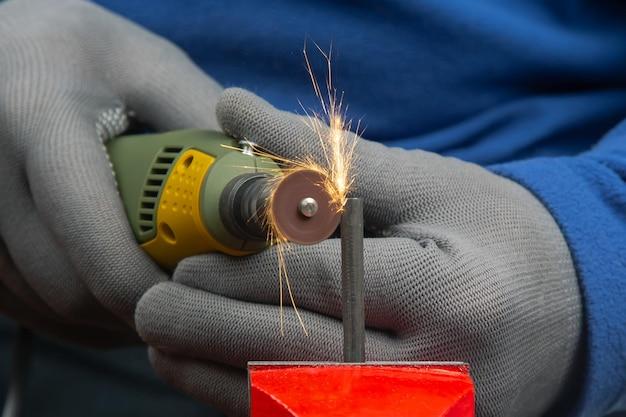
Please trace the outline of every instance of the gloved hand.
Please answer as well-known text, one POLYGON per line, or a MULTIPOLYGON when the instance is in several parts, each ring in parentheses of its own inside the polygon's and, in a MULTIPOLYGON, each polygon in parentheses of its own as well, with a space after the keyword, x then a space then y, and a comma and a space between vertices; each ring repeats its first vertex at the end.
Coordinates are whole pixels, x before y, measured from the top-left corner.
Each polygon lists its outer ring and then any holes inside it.
POLYGON ((131 114, 154 130, 170 130, 184 127, 216 128, 215 104, 221 89, 217 83, 207 77, 175 46, 129 22, 85 1, 69 0, 20 0, 1 2, 0 9, 0 194, 0 283, 1 311, 36 329, 72 339, 83 336, 93 343, 95 334, 110 344, 120 335, 131 336, 136 301, 149 287, 168 278, 137 245, 127 221, 103 143, 126 129, 131 114))
MULTIPOLYGON (((366 351, 367 360, 448 360, 469 362, 477 388, 478 416, 538 416, 545 412, 566 385, 568 373, 573 368, 581 331, 581 303, 577 279, 568 248, 558 226, 543 205, 525 188, 473 164, 417 150, 393 149, 361 139, 356 149, 354 195, 363 197, 365 221, 369 237, 365 239, 366 351)), ((141 298, 136 311, 137 331, 151 347, 152 364, 164 379, 199 399, 215 404, 235 416, 245 416, 247 404, 245 369, 247 360, 340 360, 342 348, 340 289, 340 241, 331 239, 314 246, 292 246, 286 254, 287 268, 297 302, 310 335, 304 336, 293 313, 287 313, 286 336, 279 335, 277 257, 273 249, 244 259, 213 254, 186 259, 177 267, 172 282, 159 283, 141 298)), ((225 91, 217 104, 218 120, 226 133, 248 139, 277 154, 291 158, 311 154, 322 159, 317 138, 298 116, 277 110, 251 93, 236 88, 225 91)))

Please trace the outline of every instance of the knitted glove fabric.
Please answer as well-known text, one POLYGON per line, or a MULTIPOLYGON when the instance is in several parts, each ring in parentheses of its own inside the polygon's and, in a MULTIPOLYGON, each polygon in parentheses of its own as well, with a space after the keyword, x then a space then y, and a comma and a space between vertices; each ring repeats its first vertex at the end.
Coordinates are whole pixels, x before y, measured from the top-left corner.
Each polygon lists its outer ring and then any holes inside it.
POLYGON ((128 128, 130 114, 154 130, 170 130, 185 127, 216 128, 215 105, 222 87, 205 75, 174 45, 84 0, 20 0, 1 2, 0 9, 0 166, 0 248, 0 290, 5 301, 0 310, 34 329, 73 339, 77 336, 98 333, 87 329, 113 332, 109 339, 120 333, 132 338, 135 305, 140 296, 151 286, 168 278, 137 245, 127 221, 103 143, 128 128))
MULTIPOLYGON (((354 195, 363 198, 367 237, 365 241, 365 309, 367 329, 366 360, 448 360, 469 362, 476 383, 478 416, 538 416, 545 412, 566 385, 568 374, 574 364, 581 331, 581 303, 577 279, 568 247, 553 217, 531 193, 521 186, 473 164, 417 150, 392 149, 361 139, 356 147, 354 195)), ((293 246, 286 252, 287 268, 298 306, 310 333, 305 337, 292 311, 286 313, 286 335, 280 336, 277 256, 274 249, 241 259, 215 254, 190 258, 180 263, 171 282, 161 283, 149 290, 139 302, 136 314, 137 330, 150 346, 153 365, 162 377, 197 398, 217 405, 230 414, 243 417, 247 410, 245 367, 248 360, 340 360, 342 349, 340 270, 340 242, 334 238, 313 246, 293 246)), ((297 115, 277 110, 253 94, 238 88, 224 91, 217 105, 217 117, 224 131, 237 138, 246 138, 281 156, 296 158, 308 155, 323 160, 317 137, 297 115)))

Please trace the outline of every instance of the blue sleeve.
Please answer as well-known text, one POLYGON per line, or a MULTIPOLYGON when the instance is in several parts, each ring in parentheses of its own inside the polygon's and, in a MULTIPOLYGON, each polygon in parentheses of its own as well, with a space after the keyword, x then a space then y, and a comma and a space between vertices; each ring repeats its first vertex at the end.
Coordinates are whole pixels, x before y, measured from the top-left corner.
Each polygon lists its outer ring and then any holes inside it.
POLYGON ((503 164, 490 167, 492 171, 518 182, 534 193, 551 212, 559 225, 567 241, 576 267, 584 302, 585 330, 583 376, 580 398, 571 399, 576 402, 574 416, 603 416, 612 412, 626 410, 626 122, 622 122, 591 150, 575 157, 540 158, 503 164))

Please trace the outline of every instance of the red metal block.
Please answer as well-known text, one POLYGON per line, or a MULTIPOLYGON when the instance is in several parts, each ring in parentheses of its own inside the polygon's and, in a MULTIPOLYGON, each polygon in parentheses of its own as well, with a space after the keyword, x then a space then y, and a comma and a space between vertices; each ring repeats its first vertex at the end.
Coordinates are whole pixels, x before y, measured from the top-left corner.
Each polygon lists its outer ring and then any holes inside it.
POLYGON ((373 417, 474 417, 474 389, 467 365, 460 363, 437 363, 423 362, 401 363, 372 363, 358 364, 336 363, 280 362, 249 362, 250 417, 343 417, 348 416, 373 417))

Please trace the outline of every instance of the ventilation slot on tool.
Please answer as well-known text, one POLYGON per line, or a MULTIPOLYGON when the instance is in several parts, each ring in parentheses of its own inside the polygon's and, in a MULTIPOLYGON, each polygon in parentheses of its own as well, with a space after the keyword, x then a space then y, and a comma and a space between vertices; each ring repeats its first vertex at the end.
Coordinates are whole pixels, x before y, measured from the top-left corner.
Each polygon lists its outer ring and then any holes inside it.
POLYGON ((157 155, 151 167, 150 172, 143 187, 138 214, 139 218, 139 228, 142 235, 152 234, 155 230, 156 211, 158 198, 162 187, 173 164, 183 148, 171 146, 163 148, 161 152, 157 155))

